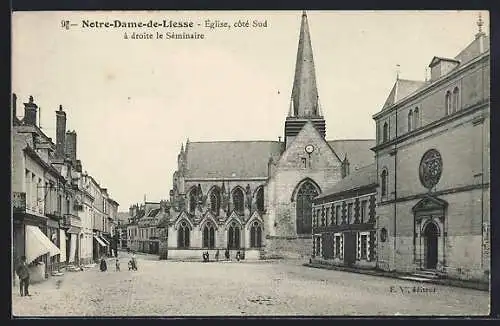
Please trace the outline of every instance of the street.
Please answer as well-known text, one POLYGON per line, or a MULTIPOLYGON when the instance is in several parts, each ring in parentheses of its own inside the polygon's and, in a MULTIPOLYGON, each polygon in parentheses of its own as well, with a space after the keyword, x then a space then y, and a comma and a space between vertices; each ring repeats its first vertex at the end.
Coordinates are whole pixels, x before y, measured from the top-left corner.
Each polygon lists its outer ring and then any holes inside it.
POLYGON ((30 286, 31 297, 20 297, 17 285, 12 292, 12 311, 14 316, 178 316, 185 315, 198 316, 307 315, 311 316, 346 315, 489 315, 489 296, 488 292, 358 274, 304 267, 298 262, 272 261, 244 262, 186 262, 158 261, 155 256, 138 255, 138 272, 129 271, 127 265, 129 254, 120 253, 121 271, 115 272, 114 260, 108 259, 108 271, 100 272, 98 266, 79 272, 65 272, 64 276, 51 278, 44 282, 30 286))

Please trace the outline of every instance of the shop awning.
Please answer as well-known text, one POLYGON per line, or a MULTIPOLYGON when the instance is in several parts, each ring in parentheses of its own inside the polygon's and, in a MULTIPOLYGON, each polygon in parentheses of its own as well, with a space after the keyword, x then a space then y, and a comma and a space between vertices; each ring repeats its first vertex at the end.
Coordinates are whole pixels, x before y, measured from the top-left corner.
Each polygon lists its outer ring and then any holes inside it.
POLYGON ((48 253, 51 257, 61 253, 58 247, 53 244, 47 236, 36 226, 26 225, 25 234, 26 232, 26 241, 25 248, 27 263, 30 263, 34 260, 40 256, 48 253))
POLYGON ((94 235, 94 239, 102 246, 105 247, 107 246, 98 236, 94 235))
POLYGON ((80 232, 80 228, 72 226, 70 226, 68 230, 66 232, 70 234, 79 234, 80 232))
POLYGON ((109 247, 110 243, 107 239, 102 236, 100 236, 101 240, 107 244, 105 245, 108 245, 109 247))

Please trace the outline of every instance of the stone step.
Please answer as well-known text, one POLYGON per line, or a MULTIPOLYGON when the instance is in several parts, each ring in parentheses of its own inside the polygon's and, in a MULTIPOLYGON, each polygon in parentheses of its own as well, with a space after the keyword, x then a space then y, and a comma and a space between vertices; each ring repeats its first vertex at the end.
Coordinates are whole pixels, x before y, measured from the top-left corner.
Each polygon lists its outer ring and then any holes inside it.
POLYGON ((414 273, 412 273, 412 276, 423 278, 432 279, 436 279, 440 278, 440 274, 436 272, 430 271, 418 271, 414 273))
POLYGON ((402 277, 398 277, 401 279, 414 281, 423 282, 431 280, 430 278, 414 276, 400 276, 402 277))

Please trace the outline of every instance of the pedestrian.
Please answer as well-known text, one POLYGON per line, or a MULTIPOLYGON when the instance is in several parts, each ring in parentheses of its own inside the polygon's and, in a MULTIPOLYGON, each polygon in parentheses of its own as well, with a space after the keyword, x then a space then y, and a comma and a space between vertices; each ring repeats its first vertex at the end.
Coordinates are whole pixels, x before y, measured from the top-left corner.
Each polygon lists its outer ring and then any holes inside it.
POLYGON ((135 251, 133 251, 132 254, 132 259, 131 257, 132 265, 132 269, 136 271, 138 270, 137 265, 137 260, 135 255, 135 251))
POLYGON ((119 258, 116 258, 115 263, 115 265, 116 271, 120 271, 120 262, 119 258))
POLYGON ((16 268, 16 272, 19 278, 20 282, 20 295, 23 296, 30 296, 28 288, 29 288, 30 278, 29 271, 28 267, 26 263, 26 257, 22 256, 20 262, 16 268))
POLYGON ((236 259, 239 263, 241 255, 239 249, 236 254, 236 259))
POLYGON ((107 264, 105 259, 104 258, 103 256, 101 259, 100 266, 100 270, 103 272, 107 270, 107 264))
POLYGON ((215 258, 218 263, 219 260, 219 253, 220 255, 219 250, 218 248, 215 254, 215 258))
POLYGON ((133 266, 132 264, 132 260, 129 260, 128 263, 128 269, 129 271, 132 270, 133 266))
POLYGON ((226 249, 225 252, 225 256, 226 260, 229 260, 230 258, 230 254, 229 249, 226 249))

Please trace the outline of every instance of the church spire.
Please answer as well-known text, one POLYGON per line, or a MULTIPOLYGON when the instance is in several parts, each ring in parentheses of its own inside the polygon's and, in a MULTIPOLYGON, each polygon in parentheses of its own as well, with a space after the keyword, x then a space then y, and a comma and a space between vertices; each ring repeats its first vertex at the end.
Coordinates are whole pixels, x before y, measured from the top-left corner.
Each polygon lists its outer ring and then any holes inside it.
POLYGON ((293 106, 294 111, 293 114, 294 117, 319 117, 318 106, 318 95, 312 49, 311 41, 308 24, 307 15, 303 10, 299 38, 294 80, 292 92, 293 106))

